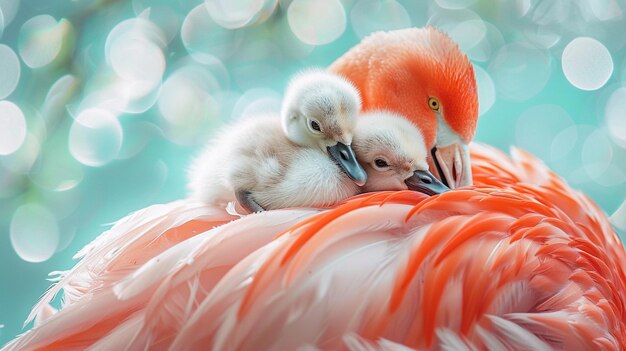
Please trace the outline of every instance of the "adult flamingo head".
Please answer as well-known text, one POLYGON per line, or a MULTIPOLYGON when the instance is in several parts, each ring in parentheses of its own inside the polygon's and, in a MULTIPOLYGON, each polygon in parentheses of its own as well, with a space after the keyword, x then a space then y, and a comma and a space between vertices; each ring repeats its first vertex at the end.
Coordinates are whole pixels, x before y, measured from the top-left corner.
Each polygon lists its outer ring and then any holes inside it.
POLYGON ((444 33, 432 27, 425 27, 373 33, 333 63, 329 70, 342 75, 354 83, 360 91, 365 111, 373 109, 385 109, 404 115, 420 129, 431 152, 429 162, 432 171, 451 188, 472 184, 468 145, 473 138, 478 118, 478 97, 473 67, 467 56, 463 54, 456 43, 444 33))

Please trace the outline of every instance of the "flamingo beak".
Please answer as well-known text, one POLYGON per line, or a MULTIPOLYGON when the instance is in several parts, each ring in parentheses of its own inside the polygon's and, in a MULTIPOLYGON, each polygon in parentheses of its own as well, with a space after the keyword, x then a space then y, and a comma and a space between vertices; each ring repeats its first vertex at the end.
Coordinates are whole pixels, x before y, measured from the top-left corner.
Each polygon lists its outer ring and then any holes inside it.
POLYGON ((437 171, 439 179, 447 186, 452 189, 472 184, 472 176, 469 153, 469 149, 467 144, 461 142, 457 142, 447 146, 441 147, 434 147, 431 151, 433 169, 437 171))
POLYGON ((328 153, 345 173, 351 179, 359 186, 365 185, 367 178, 366 172, 358 162, 350 145, 348 145, 338 142, 336 145, 327 147, 328 153))
POLYGON ((426 170, 417 170, 411 177, 405 180, 405 184, 406 184, 409 190, 417 191, 431 196, 445 192, 451 190, 438 180, 433 174, 426 170))

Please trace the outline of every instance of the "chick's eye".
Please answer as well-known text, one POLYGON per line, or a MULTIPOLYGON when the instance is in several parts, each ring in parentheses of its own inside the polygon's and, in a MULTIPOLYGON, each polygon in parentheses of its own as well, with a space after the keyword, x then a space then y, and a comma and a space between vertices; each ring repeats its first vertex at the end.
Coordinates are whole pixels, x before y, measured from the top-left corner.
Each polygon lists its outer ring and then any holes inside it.
POLYGON ((430 97, 428 101, 428 104, 432 111, 438 111, 440 107, 439 101, 435 98, 434 97, 430 97))
POLYGON ((375 161, 375 165, 380 168, 385 168, 389 166, 387 162, 388 161, 386 161, 382 159, 376 159, 375 161))
POLYGON ((320 132, 321 130, 321 128, 318 122, 314 120, 311 120, 310 123, 311 129, 315 131, 320 132))

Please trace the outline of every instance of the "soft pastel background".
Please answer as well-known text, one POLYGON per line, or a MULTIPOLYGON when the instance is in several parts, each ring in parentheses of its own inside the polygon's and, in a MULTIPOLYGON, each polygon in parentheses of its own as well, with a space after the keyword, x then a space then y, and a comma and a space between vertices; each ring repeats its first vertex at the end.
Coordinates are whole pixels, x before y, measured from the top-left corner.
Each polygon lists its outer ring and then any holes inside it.
POLYGON ((31 306, 48 286, 47 272, 71 268, 73 254, 118 219, 139 208, 184 197, 185 191, 185 168, 193 154, 220 124, 259 112, 278 109, 285 82, 291 74, 307 66, 326 66, 371 31, 432 24, 448 32, 474 61, 479 88, 481 113, 476 139, 505 149, 514 144, 533 152, 577 188, 585 192, 607 212, 620 232, 626 229, 626 63, 626 5, 620 0, 521 0, 517 1, 467 0, 408 1, 334 0, 99 0, 0 0, 0 345, 19 332, 31 306))

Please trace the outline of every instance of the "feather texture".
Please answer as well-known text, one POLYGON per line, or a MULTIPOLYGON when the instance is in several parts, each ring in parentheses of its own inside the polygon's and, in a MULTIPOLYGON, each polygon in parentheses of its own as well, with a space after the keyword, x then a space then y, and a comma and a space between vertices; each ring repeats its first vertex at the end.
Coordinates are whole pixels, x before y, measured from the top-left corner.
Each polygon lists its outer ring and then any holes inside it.
MULTIPOLYGON (((124 233, 114 236, 117 246, 98 238, 82 259, 122 268, 120 256, 105 254, 115 247, 136 248, 141 254, 125 251, 124 255, 138 255, 146 260, 126 268, 124 277, 112 275, 106 268, 95 272, 91 279, 107 284, 85 284, 73 301, 32 330, 6 346, 5 350, 72 348, 114 349, 227 350, 343 349, 354 350, 475 350, 498 349, 523 350, 620 350, 626 343, 626 283, 624 267, 626 253, 603 213, 581 193, 575 191, 532 156, 516 149, 510 157, 485 146, 472 146, 474 186, 431 197, 408 191, 374 193, 357 196, 330 210, 279 210, 248 216, 200 233, 179 233, 160 246, 151 244, 170 230, 173 224, 202 219, 203 224, 231 219, 212 209, 177 203, 167 205, 178 220, 163 222, 168 216, 157 206, 123 221, 127 228, 144 228, 141 235, 129 229, 127 240, 143 247, 122 244, 124 233)), ((65 276, 73 277, 88 264, 82 261, 65 276)))

